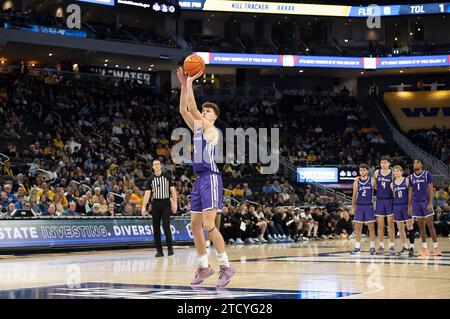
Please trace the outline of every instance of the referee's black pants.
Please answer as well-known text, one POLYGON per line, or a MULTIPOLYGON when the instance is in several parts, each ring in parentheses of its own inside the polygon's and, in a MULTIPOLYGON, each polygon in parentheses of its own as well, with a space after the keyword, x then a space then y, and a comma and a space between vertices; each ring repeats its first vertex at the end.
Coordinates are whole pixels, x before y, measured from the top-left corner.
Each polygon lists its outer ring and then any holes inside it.
POLYGON ((165 237, 166 235, 166 242, 169 250, 173 250, 172 235, 170 227, 171 205, 170 199, 154 199, 152 202, 152 212, 153 226, 155 246, 156 246, 158 252, 162 252, 161 235, 161 219, 165 237))

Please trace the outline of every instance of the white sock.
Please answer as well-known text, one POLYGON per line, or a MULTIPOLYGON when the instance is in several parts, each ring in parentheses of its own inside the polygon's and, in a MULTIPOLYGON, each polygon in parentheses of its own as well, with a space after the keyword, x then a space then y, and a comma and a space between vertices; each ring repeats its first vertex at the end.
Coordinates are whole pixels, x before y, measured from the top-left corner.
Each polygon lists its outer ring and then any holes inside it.
POLYGON ((220 253, 216 252, 219 262, 220 265, 223 266, 229 267, 230 265, 228 259, 228 257, 226 252, 220 253))
POLYGON ((433 248, 436 249, 438 248, 438 242, 433 242, 433 248))
POLYGON ((375 248, 375 241, 370 241, 370 248, 375 248))
POLYGON ((414 248, 414 244, 411 244, 410 242, 409 247, 410 248, 414 248))
POLYGON ((389 248, 393 248, 395 245, 395 243, 394 242, 390 242, 389 244, 389 248))
POLYGON ((203 268, 207 268, 209 266, 208 255, 206 254, 201 256, 200 256, 198 260, 199 262, 199 267, 203 268))
POLYGON ((356 249, 360 249, 360 242, 355 242, 355 247, 356 249))
POLYGON ((384 249, 384 242, 380 242, 379 244, 379 248, 380 247, 384 249))
POLYGON ((423 242, 422 245, 423 249, 427 249, 427 242, 423 242))

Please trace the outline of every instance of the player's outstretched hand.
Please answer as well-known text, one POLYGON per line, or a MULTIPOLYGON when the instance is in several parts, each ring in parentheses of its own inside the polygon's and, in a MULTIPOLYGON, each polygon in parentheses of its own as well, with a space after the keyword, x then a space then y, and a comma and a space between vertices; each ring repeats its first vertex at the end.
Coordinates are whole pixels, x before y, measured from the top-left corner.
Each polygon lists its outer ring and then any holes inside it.
POLYGON ((187 80, 191 82, 192 82, 199 78, 203 73, 203 71, 199 71, 198 73, 193 76, 188 76, 187 80))
POLYGON ((186 86, 187 80, 188 77, 186 71, 185 73, 182 67, 179 67, 177 70, 177 75, 179 79, 181 84, 184 86, 186 86))

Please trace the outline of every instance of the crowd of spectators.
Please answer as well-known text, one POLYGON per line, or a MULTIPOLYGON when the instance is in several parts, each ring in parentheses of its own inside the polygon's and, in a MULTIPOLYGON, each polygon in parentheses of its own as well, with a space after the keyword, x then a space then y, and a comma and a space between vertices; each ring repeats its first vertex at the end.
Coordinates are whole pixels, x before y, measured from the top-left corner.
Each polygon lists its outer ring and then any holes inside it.
POLYGON ((442 129, 434 127, 433 129, 427 130, 423 129, 419 130, 410 130, 408 134, 408 138, 424 150, 430 154, 434 156, 440 160, 445 164, 450 165, 450 130, 445 127, 442 129))
MULTIPOLYGON (((178 200, 178 215, 186 214, 189 209, 189 197, 194 179, 189 163, 173 163, 169 152, 176 141, 171 140, 172 129, 185 126, 178 114, 178 97, 176 92, 155 94, 144 85, 120 80, 89 80, 61 77, 54 81, 47 81, 48 76, 20 76, 4 73, 0 77, 0 125, 1 137, 0 152, 10 158, 2 157, 2 182, 0 186, 0 210, 4 216, 9 216, 16 209, 31 209, 41 216, 140 216, 145 180, 150 175, 149 160, 159 158, 167 169, 174 174, 178 200)), ((331 163, 338 158, 338 163, 348 165, 377 158, 376 145, 386 146, 379 137, 376 143, 371 141, 379 135, 371 130, 364 131, 367 120, 355 101, 345 95, 327 96, 305 96, 295 105, 291 114, 284 109, 283 98, 280 103, 227 101, 221 104, 223 119, 222 124, 231 123, 235 126, 246 128, 258 123, 259 127, 280 127, 281 154, 296 164, 314 165, 331 163), (339 126, 327 125, 331 117, 334 123, 348 123, 339 126), (360 142, 360 148, 356 147, 352 140, 360 142), (294 117, 297 111, 304 115, 294 117), (321 114, 324 122, 318 122, 321 114)), ((221 166, 225 183, 224 202, 226 214, 259 215, 250 220, 253 234, 237 234, 235 228, 232 233, 235 241, 262 237, 269 242, 285 235, 288 241, 308 237, 337 236, 350 231, 344 203, 336 198, 324 195, 308 186, 298 185, 281 176, 260 177, 261 164, 247 165, 232 162, 221 166), (332 220, 325 224, 322 217, 332 220), (294 207, 304 207, 301 211, 294 207)), ((445 217, 448 207, 448 195, 437 191, 441 214, 445 217)))

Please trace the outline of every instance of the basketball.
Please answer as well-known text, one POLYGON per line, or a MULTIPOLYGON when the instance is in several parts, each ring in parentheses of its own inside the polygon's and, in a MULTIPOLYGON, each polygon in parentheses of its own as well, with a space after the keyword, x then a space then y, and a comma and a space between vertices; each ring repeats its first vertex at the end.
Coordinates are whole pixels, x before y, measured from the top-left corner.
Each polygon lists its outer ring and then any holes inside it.
POLYGON ((186 72, 187 72, 189 76, 193 76, 201 71, 202 72, 204 72, 205 68, 205 63, 202 57, 198 55, 189 55, 184 61, 183 67, 185 71, 186 72))

